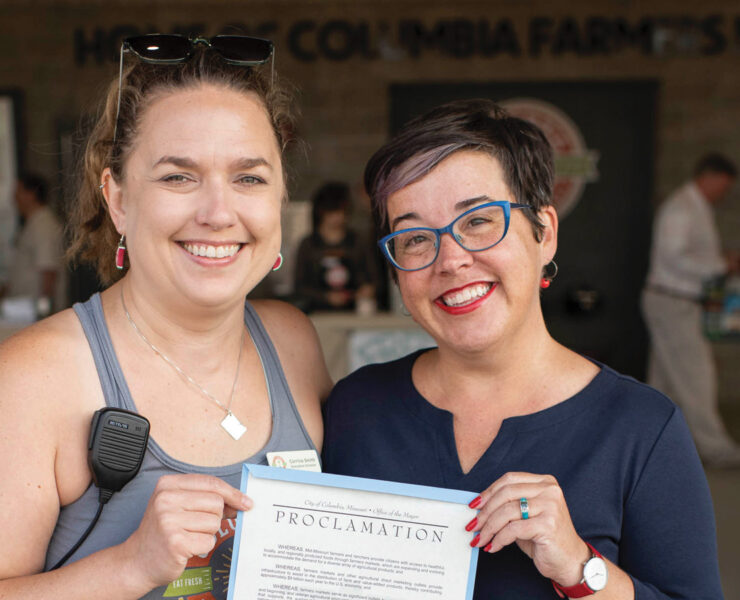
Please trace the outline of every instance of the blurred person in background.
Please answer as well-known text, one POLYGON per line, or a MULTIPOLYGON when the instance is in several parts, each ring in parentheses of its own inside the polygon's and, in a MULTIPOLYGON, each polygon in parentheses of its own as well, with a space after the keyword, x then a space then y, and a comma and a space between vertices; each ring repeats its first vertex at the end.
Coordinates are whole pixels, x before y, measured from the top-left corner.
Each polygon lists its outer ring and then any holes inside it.
POLYGON ((659 207, 654 222, 650 266, 642 299, 643 314, 651 336, 651 349, 648 370, 648 383, 671 397, 683 410, 701 457, 707 465, 722 467, 740 467, 740 446, 734 442, 724 427, 718 408, 716 367, 711 347, 703 331, 702 301, 706 284, 718 277, 739 271, 740 263, 737 254, 722 252, 721 243, 712 209, 727 197, 737 178, 737 168, 729 159, 713 152, 701 158, 696 165, 693 178, 669 196, 659 207))
POLYGON ((375 299, 375 270, 373 258, 374 248, 367 243, 366 238, 349 227, 349 219, 352 206, 351 187, 344 182, 328 182, 321 186, 312 197, 312 233, 302 240, 296 253, 295 276, 295 291, 299 304, 308 311, 337 310, 354 310, 359 299, 375 299))
POLYGON ((48 189, 46 181, 39 175, 29 173, 21 176, 16 185, 15 198, 16 206, 22 221, 22 226, 18 234, 12 258, 7 288, 2 292, 8 296, 29 298, 38 303, 39 310, 42 316, 66 307, 66 273, 64 265, 63 229, 55 214, 47 204, 48 198, 48 189))

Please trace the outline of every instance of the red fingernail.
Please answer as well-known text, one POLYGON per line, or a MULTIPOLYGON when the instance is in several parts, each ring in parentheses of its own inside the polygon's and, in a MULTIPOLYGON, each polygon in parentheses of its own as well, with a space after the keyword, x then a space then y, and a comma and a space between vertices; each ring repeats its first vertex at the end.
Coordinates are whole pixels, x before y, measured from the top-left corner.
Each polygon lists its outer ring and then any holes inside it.
POLYGON ((469 503, 469 507, 472 508, 476 508, 480 505, 482 500, 481 496, 479 496, 469 503))
POLYGON ((480 538, 480 536, 481 535, 477 534, 470 543, 471 548, 472 547, 475 547, 477 544, 480 538))
POLYGON ((490 551, 492 547, 492 542, 489 542, 483 549, 483 551, 487 552, 491 552, 490 551))
POLYGON ((478 523, 478 521, 477 517, 475 517, 466 525, 465 530, 467 531, 471 531, 475 528, 478 523))

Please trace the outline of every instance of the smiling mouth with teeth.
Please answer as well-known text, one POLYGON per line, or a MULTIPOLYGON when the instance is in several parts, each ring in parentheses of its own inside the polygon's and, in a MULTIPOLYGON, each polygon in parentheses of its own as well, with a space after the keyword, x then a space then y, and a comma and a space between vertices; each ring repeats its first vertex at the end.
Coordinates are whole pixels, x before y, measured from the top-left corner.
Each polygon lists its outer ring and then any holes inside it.
POLYGON ((228 258, 233 256, 241 249, 241 244, 215 245, 199 244, 181 243, 180 245, 188 252, 194 256, 210 258, 228 258))
POLYGON ((492 283, 479 283, 451 292, 440 297, 441 301, 445 306, 452 307, 458 307, 467 305, 472 303, 487 295, 491 289, 493 285, 492 283))

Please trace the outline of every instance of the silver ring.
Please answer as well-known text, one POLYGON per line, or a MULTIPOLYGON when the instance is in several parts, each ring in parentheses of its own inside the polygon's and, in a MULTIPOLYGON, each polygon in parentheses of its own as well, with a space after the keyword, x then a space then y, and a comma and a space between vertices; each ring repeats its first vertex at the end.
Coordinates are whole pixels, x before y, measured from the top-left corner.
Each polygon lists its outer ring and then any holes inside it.
POLYGON ((523 497, 519 501, 521 516, 522 520, 527 520, 529 517, 529 506, 527 498, 523 497))

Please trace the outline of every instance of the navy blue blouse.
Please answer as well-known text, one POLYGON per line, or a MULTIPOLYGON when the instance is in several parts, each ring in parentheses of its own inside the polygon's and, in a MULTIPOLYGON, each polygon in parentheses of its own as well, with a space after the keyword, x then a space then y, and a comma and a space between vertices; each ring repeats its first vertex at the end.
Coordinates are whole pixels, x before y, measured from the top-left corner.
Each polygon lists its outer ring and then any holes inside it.
MULTIPOLYGON (((510 470, 554 475, 562 487, 577 533, 634 578, 636 600, 661 599, 722 600, 712 503, 704 472, 682 414, 670 400, 653 389, 603 366, 593 381, 573 397, 538 413, 506 419, 492 444, 469 473, 462 473, 455 445, 452 414, 427 402, 412 385, 411 370, 420 351, 396 361, 362 368, 338 383, 325 406, 324 471, 333 473, 479 492, 510 470)), ((480 552, 474 598, 478 600, 551 600, 557 597, 548 579, 541 576, 530 559, 513 544, 495 554, 480 552)))

